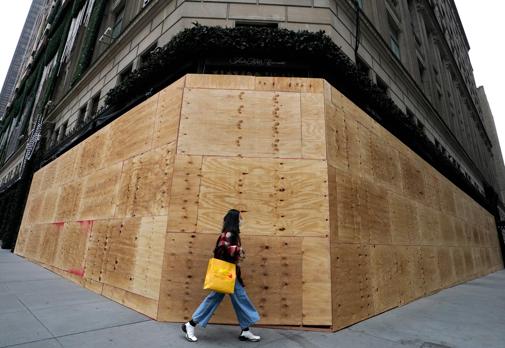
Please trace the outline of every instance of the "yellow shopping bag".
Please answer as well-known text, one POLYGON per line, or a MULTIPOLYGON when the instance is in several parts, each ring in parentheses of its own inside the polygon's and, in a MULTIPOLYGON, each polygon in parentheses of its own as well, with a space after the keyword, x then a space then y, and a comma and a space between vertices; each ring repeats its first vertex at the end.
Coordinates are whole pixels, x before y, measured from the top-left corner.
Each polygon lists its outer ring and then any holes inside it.
POLYGON ((228 294, 232 294, 234 290, 236 278, 236 266, 235 264, 220 260, 215 258, 211 258, 208 263, 208 267, 204 283, 204 289, 212 290, 216 292, 228 294))

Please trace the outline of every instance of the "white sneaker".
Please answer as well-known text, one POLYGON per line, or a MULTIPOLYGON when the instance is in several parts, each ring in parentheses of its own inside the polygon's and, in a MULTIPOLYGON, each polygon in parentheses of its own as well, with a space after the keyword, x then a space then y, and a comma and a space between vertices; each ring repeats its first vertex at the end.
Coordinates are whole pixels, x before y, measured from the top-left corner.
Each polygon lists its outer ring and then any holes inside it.
POLYGON ((260 341, 261 337, 259 336, 254 335, 250 330, 246 331, 242 331, 239 337, 239 340, 244 341, 256 342, 260 341))
POLYGON ((182 325, 182 330, 185 334, 185 337, 188 341, 192 342, 196 342, 197 341, 197 337, 194 334, 195 327, 194 327, 188 322, 182 325))

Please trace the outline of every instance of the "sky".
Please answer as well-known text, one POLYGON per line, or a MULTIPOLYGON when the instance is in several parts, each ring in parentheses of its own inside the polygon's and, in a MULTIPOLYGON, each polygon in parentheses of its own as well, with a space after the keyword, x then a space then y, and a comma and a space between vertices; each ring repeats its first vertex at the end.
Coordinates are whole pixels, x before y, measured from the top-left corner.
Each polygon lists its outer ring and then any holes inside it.
POLYGON ((0 90, 3 85, 8 69, 23 27, 27 15, 32 1, 30 0, 0 0, 0 90))
MULTIPOLYGON (((470 46, 470 56, 477 86, 483 85, 494 117, 503 153, 505 149, 505 97, 503 85, 505 81, 505 45, 503 45, 505 32, 505 1, 501 0, 455 0, 470 46)), ((0 85, 2 85, 29 9, 32 0, 0 0, 0 85)))
POLYGON ((502 0, 455 0, 456 5, 470 45, 470 57, 474 71, 474 74, 477 86, 483 85, 493 114, 503 155, 505 153, 505 96, 504 92, 505 74, 505 46, 503 45, 505 32, 505 2, 502 0))

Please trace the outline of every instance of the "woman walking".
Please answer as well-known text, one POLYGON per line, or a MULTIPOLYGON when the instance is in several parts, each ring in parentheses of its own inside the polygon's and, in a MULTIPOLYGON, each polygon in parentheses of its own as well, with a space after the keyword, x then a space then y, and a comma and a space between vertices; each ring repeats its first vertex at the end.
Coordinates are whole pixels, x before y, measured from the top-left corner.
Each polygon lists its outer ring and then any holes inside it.
MULTIPOLYGON (((245 254, 242 248, 240 238, 240 229, 239 227, 242 222, 242 217, 238 210, 232 209, 224 216, 223 227, 216 244, 214 251, 214 258, 229 262, 236 264, 236 271, 237 275, 235 284, 234 293, 229 295, 242 331, 238 338, 242 341, 249 341, 256 342, 260 340, 260 336, 253 335, 249 327, 259 320, 259 315, 254 306, 248 297, 244 288, 244 284, 241 277, 239 261, 244 259, 245 254)), ((192 319, 188 322, 182 325, 182 329, 185 334, 186 339, 191 342, 196 342, 195 330, 196 324, 205 328, 208 322, 224 297, 224 294, 212 291, 203 301, 192 315, 192 319)))

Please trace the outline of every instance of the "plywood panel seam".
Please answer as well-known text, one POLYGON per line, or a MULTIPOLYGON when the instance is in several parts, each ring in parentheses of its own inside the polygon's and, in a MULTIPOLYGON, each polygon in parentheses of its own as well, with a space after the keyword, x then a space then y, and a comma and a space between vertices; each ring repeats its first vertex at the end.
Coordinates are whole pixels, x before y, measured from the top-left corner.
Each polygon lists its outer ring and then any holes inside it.
POLYGON ((157 96, 156 102, 155 113, 153 117, 153 123, 151 135, 150 139, 150 143, 148 149, 146 152, 152 151, 154 149, 155 139, 155 135, 157 128, 156 126, 157 122, 158 114, 158 110, 160 103, 160 93, 158 93, 158 98, 157 96))
MULTIPOLYGON (((178 114, 179 118, 178 126, 177 127, 176 144, 174 152, 175 156, 179 153, 178 152, 178 149, 180 132, 182 119, 182 109, 184 104, 186 88, 186 79, 185 77, 184 82, 184 83, 182 87, 181 101, 178 114)), ((174 164, 175 162, 175 158, 174 156, 174 164)))
MULTIPOLYGON (((116 213, 118 209, 118 203, 117 201, 119 197, 118 196, 119 192, 121 188, 121 185, 117 184, 119 185, 116 185, 116 189, 114 195, 114 210, 112 216, 112 218, 116 218, 116 213)), ((122 175, 123 177, 124 169, 124 165, 127 160, 128 162, 128 159, 126 159, 122 161, 121 165, 121 169, 119 177, 119 180, 121 180, 122 175)))

